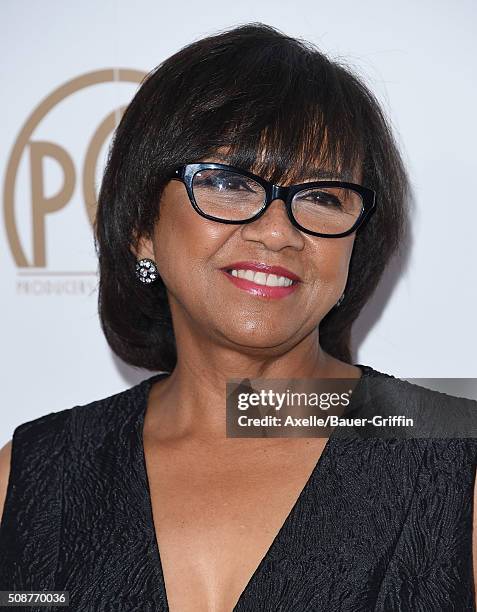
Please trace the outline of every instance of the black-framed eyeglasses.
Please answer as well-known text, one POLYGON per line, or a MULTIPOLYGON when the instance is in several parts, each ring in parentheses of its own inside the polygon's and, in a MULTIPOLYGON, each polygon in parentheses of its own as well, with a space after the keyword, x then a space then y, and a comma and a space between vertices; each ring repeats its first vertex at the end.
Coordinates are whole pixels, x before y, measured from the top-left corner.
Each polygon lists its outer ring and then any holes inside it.
POLYGON ((185 185, 191 204, 199 215, 213 221, 230 224, 240 224, 251 223, 260 217, 275 199, 284 200, 288 217, 292 224, 303 232, 316 236, 336 238, 348 235, 357 230, 376 207, 376 195, 373 190, 355 183, 331 180, 323 180, 293 185, 285 187, 274 184, 250 172, 226 164, 202 162, 182 165, 174 169, 169 178, 181 180, 185 185))

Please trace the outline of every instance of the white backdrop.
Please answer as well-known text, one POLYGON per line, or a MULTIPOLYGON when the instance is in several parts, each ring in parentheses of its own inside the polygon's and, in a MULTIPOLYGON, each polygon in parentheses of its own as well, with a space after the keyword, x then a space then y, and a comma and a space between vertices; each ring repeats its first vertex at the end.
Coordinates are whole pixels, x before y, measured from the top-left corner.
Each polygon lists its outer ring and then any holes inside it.
POLYGON ((332 56, 344 59, 362 76, 381 101, 394 126, 415 189, 412 242, 404 260, 395 261, 356 326, 354 335, 355 361, 401 377, 477 377, 475 306, 477 299, 477 205, 473 181, 477 175, 475 110, 477 106, 475 76, 477 4, 470 0, 383 3, 377 0, 320 2, 315 0, 280 3, 274 0, 156 2, 143 0, 63 1, 3 0, 0 7, 1 37, 2 131, 0 161, 3 198, 0 247, 2 299, 1 336, 1 401, 0 446, 10 438, 16 425, 41 415, 104 397, 127 388, 153 373, 128 367, 111 354, 100 329, 97 315, 96 264, 86 200, 94 185, 98 186, 115 113, 135 95, 137 75, 148 71, 187 43, 223 28, 251 21, 263 21, 291 35, 308 39, 332 56))

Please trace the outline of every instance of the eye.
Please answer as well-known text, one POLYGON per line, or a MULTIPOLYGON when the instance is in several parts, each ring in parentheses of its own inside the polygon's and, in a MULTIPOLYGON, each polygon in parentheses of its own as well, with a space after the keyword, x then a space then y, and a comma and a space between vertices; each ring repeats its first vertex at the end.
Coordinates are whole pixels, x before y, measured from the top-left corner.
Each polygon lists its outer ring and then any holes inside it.
POLYGON ((194 177, 194 187, 222 192, 243 192, 256 193, 258 185, 252 180, 244 176, 227 171, 211 170, 205 170, 197 173, 194 177))
POLYGON ((342 208, 343 205, 341 199, 336 195, 328 191, 324 190, 305 190, 307 191, 298 192, 295 196, 295 201, 301 201, 314 204, 333 207, 342 208))

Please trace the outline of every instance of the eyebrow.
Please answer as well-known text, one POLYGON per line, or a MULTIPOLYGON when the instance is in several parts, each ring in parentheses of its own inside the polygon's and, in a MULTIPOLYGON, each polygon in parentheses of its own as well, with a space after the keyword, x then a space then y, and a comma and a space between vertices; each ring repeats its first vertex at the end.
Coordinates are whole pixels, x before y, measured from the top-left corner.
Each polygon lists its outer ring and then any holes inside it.
MULTIPOLYGON (((347 182, 352 181, 351 172, 341 172, 330 170, 323 168, 311 168, 309 176, 304 179, 303 178, 303 182, 312 182, 322 180, 333 180, 347 182)), ((223 155, 218 153, 217 153, 212 156, 220 161, 218 162, 230 165, 230 159, 223 155)))
POLYGON ((323 169, 324 168, 315 168, 310 172, 309 180, 321 180, 326 179, 342 181, 351 181, 350 172, 341 172, 323 169))

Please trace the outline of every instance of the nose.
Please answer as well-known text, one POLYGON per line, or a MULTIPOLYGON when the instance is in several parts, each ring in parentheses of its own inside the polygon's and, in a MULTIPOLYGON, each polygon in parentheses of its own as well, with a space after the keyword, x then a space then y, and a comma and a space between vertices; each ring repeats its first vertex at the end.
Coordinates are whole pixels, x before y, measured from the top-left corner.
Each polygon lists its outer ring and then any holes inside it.
POLYGON ((259 218, 252 222, 243 225, 241 229, 242 236, 245 240, 249 240, 263 243, 269 250, 278 251, 288 246, 300 250, 304 247, 304 236, 297 228, 293 226, 287 214, 284 201, 280 199, 276 199, 272 201, 267 209, 259 218))

